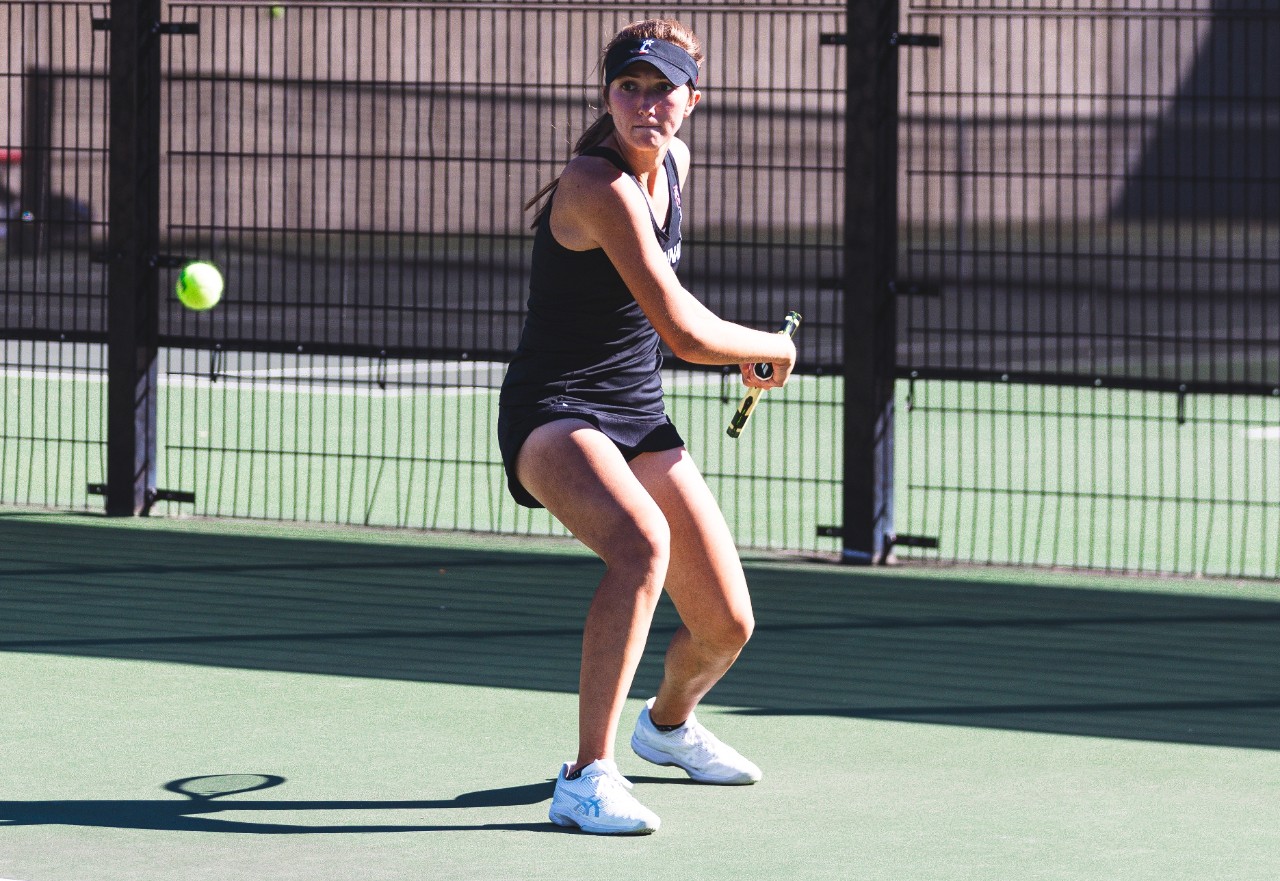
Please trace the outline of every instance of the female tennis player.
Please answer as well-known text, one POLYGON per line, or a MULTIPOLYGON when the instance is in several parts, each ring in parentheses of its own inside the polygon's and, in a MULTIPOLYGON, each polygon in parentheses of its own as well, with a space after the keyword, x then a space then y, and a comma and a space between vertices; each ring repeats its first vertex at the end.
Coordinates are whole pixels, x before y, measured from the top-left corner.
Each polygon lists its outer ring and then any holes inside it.
POLYGON ((586 617, 582 646, 578 756, 560 769, 549 819, 597 834, 642 834, 656 831, 660 819, 637 800, 613 760, 619 719, 664 587, 683 621, 668 648, 660 687, 640 714, 631 743, 636 753, 654 763, 681 767, 697 782, 744 785, 761 779, 759 768, 698 724, 693 709, 735 661, 755 626, 748 591, 735 545, 720 509, 664 410, 659 341, 687 363, 741 365, 745 385, 763 388, 781 387, 793 369, 796 349, 787 337, 722 321, 682 287, 675 271, 680 255, 681 187, 691 162, 688 147, 675 136, 702 98, 697 86, 703 49, 695 35, 676 21, 650 20, 628 25, 609 42, 602 57, 604 114, 580 139, 563 173, 528 204, 537 209, 527 316, 520 343, 502 386, 498 431, 510 492, 521 505, 546 508, 607 565, 586 617), (773 364, 772 377, 760 380, 751 368, 756 361, 773 364))

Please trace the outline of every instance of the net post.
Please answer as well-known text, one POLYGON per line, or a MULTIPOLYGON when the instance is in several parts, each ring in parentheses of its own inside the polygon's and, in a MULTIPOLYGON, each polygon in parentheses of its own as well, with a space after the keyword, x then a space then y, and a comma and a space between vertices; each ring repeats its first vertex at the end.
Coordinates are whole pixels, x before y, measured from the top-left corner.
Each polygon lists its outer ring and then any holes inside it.
POLYGON ((885 563, 890 557, 894 532, 893 513, 894 378, 896 358, 896 307, 893 283, 897 260, 897 144, 898 50, 895 44, 899 12, 899 0, 879 0, 873 5, 852 0, 847 5, 847 95, 845 146, 844 285, 843 345, 844 431, 842 562, 853 564, 885 563))
POLYGON ((159 195, 160 55, 156 25, 160 16, 160 0, 111 0, 110 67, 108 250, 107 286, 108 388, 106 513, 113 516, 145 515, 152 501, 156 482, 156 413, 158 326, 158 273, 153 258, 158 251, 159 195))

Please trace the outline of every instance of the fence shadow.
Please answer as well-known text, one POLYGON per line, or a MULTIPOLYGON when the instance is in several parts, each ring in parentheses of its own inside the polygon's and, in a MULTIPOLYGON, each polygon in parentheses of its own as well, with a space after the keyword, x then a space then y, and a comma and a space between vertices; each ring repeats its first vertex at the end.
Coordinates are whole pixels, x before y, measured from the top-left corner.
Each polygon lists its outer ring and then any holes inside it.
MULTIPOLYGON (((469 542, 372 534, 367 542, 319 531, 297 532, 125 527, 61 517, 0 517, 0 651, 119 658, 569 692, 576 691, 580 626, 602 565, 589 556, 535 549, 493 538, 469 542)), ((1043 584, 1034 572, 988 575, 889 572, 773 562, 748 564, 757 613, 756 635, 736 668, 708 700, 762 715, 818 714, 1269 749, 1280 748, 1280 602, 1238 596, 1193 595, 1185 584, 1175 591, 1076 588, 1043 584)), ((661 649, 677 620, 664 602, 637 683, 636 695, 649 694, 661 674, 661 649)))
POLYGON ((1213 0, 1211 22, 1185 72, 1181 75, 1176 95, 1147 138, 1140 161, 1127 178, 1115 212, 1122 217, 1185 221, 1193 219, 1277 221, 1280 217, 1280 158, 1273 147, 1280 132, 1280 122, 1271 108, 1280 95, 1276 88, 1280 80, 1280 22, 1272 9, 1266 14, 1249 14, 1229 0, 1213 0))

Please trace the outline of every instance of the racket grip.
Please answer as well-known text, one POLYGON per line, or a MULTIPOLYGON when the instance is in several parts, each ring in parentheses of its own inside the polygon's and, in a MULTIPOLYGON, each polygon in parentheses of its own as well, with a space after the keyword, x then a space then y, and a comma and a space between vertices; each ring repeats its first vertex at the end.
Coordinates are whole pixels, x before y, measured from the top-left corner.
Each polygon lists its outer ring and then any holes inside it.
MULTIPOLYGON (((759 388, 750 388, 739 407, 732 417, 726 434, 732 438, 738 438, 749 419, 764 390, 759 388)), ((786 314, 782 328, 777 332, 793 338, 801 320, 801 315, 795 311, 790 311, 786 314)), ((767 379, 772 376, 773 370, 771 363, 760 362, 754 365, 753 371, 759 379, 767 379)))
MULTIPOLYGON (((802 319, 801 315, 794 310, 787 313, 782 327, 778 333, 793 337, 802 319)), ((759 379, 766 380, 772 376, 773 372, 772 364, 765 362, 759 362, 754 365, 754 373, 759 379)))

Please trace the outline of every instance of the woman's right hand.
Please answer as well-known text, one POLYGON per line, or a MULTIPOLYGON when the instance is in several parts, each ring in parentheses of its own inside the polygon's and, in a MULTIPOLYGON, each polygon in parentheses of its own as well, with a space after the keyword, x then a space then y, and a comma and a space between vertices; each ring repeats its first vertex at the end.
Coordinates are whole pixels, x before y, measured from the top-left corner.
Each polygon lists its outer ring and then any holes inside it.
POLYGON ((744 383, 747 387, 766 389, 780 388, 786 384, 794 368, 796 357, 796 349, 793 341, 784 335, 779 335, 780 342, 784 342, 788 350, 782 359, 768 362, 772 368, 772 372, 766 380, 757 375, 755 368, 757 362, 739 364, 744 383))

